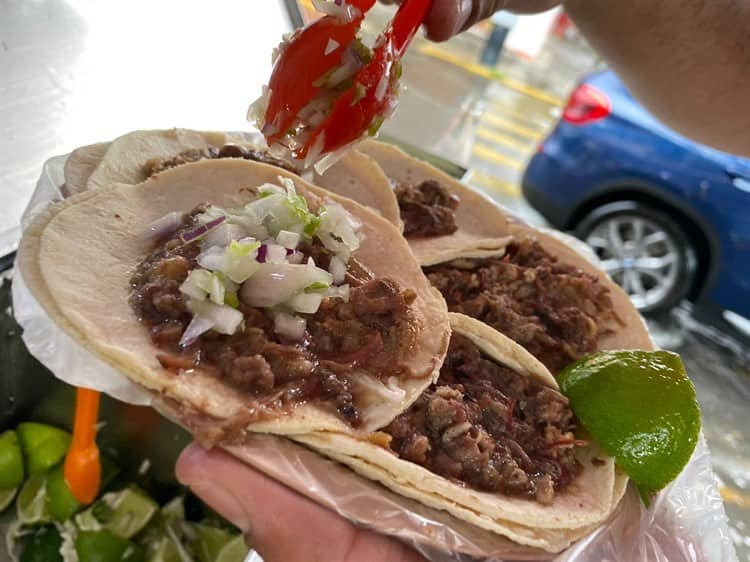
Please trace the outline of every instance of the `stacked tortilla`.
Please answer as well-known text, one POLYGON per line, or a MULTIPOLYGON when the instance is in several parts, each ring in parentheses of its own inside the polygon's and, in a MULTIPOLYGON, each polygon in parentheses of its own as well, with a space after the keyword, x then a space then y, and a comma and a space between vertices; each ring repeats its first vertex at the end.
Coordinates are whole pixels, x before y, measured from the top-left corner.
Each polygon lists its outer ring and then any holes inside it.
MULTIPOLYGON (((66 190, 75 195, 47 210, 26 230, 18 258, 22 275, 49 316, 81 344, 154 393, 161 408, 208 444, 239 444, 250 433, 285 435, 406 497, 523 545, 557 553, 603 523, 616 508, 628 481, 602 451, 580 439, 546 443, 575 456, 575 470, 553 479, 564 483, 550 495, 550 476, 533 471, 556 462, 529 458, 511 438, 538 396, 553 396, 554 404, 566 406, 549 368, 559 366, 538 345, 560 339, 570 360, 599 349, 652 348, 643 323, 624 293, 596 267, 559 238, 523 225, 484 197, 428 165, 411 158, 393 147, 370 141, 361 144, 311 184, 281 166, 288 167, 223 134, 178 130, 132 133, 107 144, 87 146, 71 154, 66 170, 66 190), (315 402, 277 409, 233 387, 200 366, 176 374, 157 359, 160 351, 129 305, 132 271, 154 248, 143 233, 154 220, 173 211, 187 212, 203 202, 230 208, 253 200, 252 188, 282 177, 291 181, 313 210, 332 200, 341 205, 364 226, 365 238, 353 257, 376 279, 387 278, 416 293, 409 316, 410 352, 402 367, 410 375, 388 379, 391 392, 364 391, 360 403, 366 422, 355 427, 315 402), (473 406, 474 417, 423 430, 422 444, 436 454, 420 464, 412 446, 396 435, 398 420, 420 419, 419 408, 429 409, 436 394, 453 392, 453 400, 461 401, 461 373, 443 371, 451 331, 453 343, 469 349, 490 371, 500 369, 505 379, 526 388, 530 406, 520 404, 500 387, 508 428, 487 422, 481 407, 473 406), (446 463, 438 442, 477 439, 495 438, 498 455, 485 465, 490 469, 525 466, 522 486, 507 493, 501 477, 471 474, 471 463, 446 463), (538 282, 556 282, 563 299, 566 292, 580 312, 554 319, 549 311, 561 302, 552 301, 537 311, 527 295, 542 295, 538 282), (596 287, 597 298, 576 298, 576 287, 596 287), (513 333, 514 318, 530 323, 529 332, 513 333), (508 290, 508 275, 518 283, 508 290), (443 300, 428 279, 443 292, 443 300)), ((555 424, 543 422, 540 433, 555 424)), ((243 458, 241 446, 232 452, 243 458)))

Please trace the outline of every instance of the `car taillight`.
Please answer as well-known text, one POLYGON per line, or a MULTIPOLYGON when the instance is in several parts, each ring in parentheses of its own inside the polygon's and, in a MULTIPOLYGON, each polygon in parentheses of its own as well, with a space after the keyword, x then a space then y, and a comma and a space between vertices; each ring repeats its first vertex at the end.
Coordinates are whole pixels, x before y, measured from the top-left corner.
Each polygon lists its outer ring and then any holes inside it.
POLYGON ((590 123, 604 118, 610 115, 611 111, 611 102, 604 93, 587 84, 582 84, 573 91, 563 112, 562 118, 567 122, 580 125, 590 123))

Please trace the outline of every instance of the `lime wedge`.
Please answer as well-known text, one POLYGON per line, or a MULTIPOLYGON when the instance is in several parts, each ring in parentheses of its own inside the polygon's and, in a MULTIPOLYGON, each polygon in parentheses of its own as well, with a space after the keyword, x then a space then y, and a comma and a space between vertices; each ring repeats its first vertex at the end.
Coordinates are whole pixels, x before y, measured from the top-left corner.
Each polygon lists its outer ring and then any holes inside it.
POLYGON ((246 544, 242 535, 237 535, 227 543, 224 546, 219 552, 214 562, 244 562, 250 550, 246 544))
POLYGON ((56 521, 63 522, 71 518, 74 514, 80 510, 83 506, 73 495, 65 481, 63 464, 59 464, 47 473, 46 494, 47 492, 49 512, 56 521))
POLYGON ((106 494, 89 508, 77 516, 75 520, 76 524, 80 529, 89 531, 108 530, 124 538, 129 539, 143 529, 159 509, 159 505, 144 492, 134 485, 118 492, 111 492, 106 494))
POLYGON ((36 530, 24 547, 19 560, 21 562, 63 562, 63 558, 60 552, 63 540, 58 530, 53 526, 45 526, 36 530))
POLYGON ((62 460, 69 447, 71 438, 69 433, 48 425, 28 422, 19 424, 16 429, 24 459, 27 473, 31 475, 44 472, 62 460))
POLYGON ((185 562, 173 540, 167 536, 163 535, 158 537, 151 537, 146 546, 146 562, 185 562))
POLYGON ((196 524, 194 527, 196 531, 196 538, 193 542, 193 546, 198 562, 214 562, 225 545, 231 541, 234 535, 218 528, 203 524, 196 524))
POLYGON ((75 540, 75 549, 80 562, 145 562, 145 553, 141 547, 122 537, 106 530, 98 531, 80 531, 75 540))
POLYGON ((47 483, 46 475, 41 474, 37 474, 31 476, 23 485, 18 495, 16 503, 18 519, 21 523, 28 524, 35 524, 50 521, 51 517, 49 509, 46 487, 47 483))
POLYGON ((678 355, 667 351, 614 351, 599 353, 583 359, 566 368, 558 377, 562 391, 570 400, 572 408, 582 424, 634 482, 645 502, 675 478, 688 462, 696 444, 701 425, 700 414, 694 388, 678 355))
POLYGON ((17 488, 10 489, 0 490, 0 513, 2 513, 12 502, 18 489, 17 488))
POLYGON ((9 430, 0 434, 0 491, 14 489, 23 484, 24 472, 23 460, 18 437, 15 431, 9 430))

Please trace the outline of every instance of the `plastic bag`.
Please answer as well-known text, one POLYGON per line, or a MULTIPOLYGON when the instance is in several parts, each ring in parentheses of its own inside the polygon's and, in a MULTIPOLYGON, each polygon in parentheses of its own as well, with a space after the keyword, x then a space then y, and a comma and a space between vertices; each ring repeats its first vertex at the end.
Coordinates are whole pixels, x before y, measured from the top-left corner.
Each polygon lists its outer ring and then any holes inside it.
MULTIPOLYGON (((405 541, 433 562, 549 560, 556 562, 601 562, 606 561, 659 562, 731 562, 737 560, 707 446, 702 435, 690 462, 677 479, 656 498, 649 509, 644 508, 632 484, 620 505, 605 524, 557 556, 525 547, 456 519, 445 513, 403 498, 335 463, 283 438, 254 434, 245 445, 226 449, 248 464, 357 523, 405 541)), ((13 299, 16 318, 24 329, 23 338, 31 353, 61 379, 73 385, 79 384, 105 392, 118 399, 137 404, 151 404, 150 395, 111 367, 86 351, 49 319, 28 289, 16 267, 13 282, 13 299)), ((23 218, 23 227, 51 202, 62 199, 64 156, 48 160, 23 218)))

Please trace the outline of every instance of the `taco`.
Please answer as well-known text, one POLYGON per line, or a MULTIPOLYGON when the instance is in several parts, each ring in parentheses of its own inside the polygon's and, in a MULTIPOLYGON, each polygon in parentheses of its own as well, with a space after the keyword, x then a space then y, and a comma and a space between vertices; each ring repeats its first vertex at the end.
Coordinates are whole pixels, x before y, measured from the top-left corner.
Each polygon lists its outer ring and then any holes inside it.
POLYGON ((427 282, 397 228, 356 202, 328 193, 283 170, 259 163, 233 159, 200 161, 165 171, 143 183, 89 191, 54 205, 34 220, 21 241, 18 260, 22 276, 49 316, 83 346, 165 400, 175 402, 188 419, 192 413, 213 418, 216 442, 240 439, 245 431, 291 433, 327 429, 366 431, 386 425, 416 399, 436 377, 447 347, 449 328, 444 300, 427 282))
POLYGON ((595 445, 579 437, 574 414, 550 372, 518 344, 477 320, 458 314, 451 314, 452 335, 450 345, 437 382, 423 392, 419 399, 380 432, 366 436, 324 431, 292 438, 348 466, 361 475, 377 481, 401 495, 445 511, 455 517, 525 545, 558 552, 608 519, 624 493, 626 477, 616 470, 614 460, 595 445))
POLYGON ((430 265, 452 259, 469 248, 476 257, 495 255, 504 248, 508 240, 508 216, 491 200, 482 194, 470 188, 433 166, 410 156, 397 147, 372 140, 366 140, 356 145, 355 150, 373 158, 389 179, 398 203, 405 237, 421 265, 430 265))
MULTIPOLYGON (((137 184, 163 171, 188 163, 206 159, 236 158, 266 163, 296 174, 299 172, 294 165, 256 146, 242 135, 218 132, 202 132, 183 129, 137 131, 126 134, 109 143, 101 143, 76 149, 68 158, 65 168, 65 194, 69 195, 118 183, 137 184)), ((395 225, 400 226, 397 204, 389 188, 388 180, 378 166, 368 156, 350 151, 323 174, 315 174, 313 180, 315 184, 346 197, 354 198, 363 204, 376 210, 385 218, 395 225)))
POLYGON ((642 319, 622 289, 609 279, 607 275, 560 237, 538 229, 516 224, 509 227, 512 237, 504 252, 492 257, 474 258, 471 247, 466 248, 465 256, 424 268, 427 278, 444 295, 450 311, 464 314, 482 321, 510 338, 525 348, 555 374, 570 363, 596 351, 616 349, 652 349, 653 345, 642 319))

